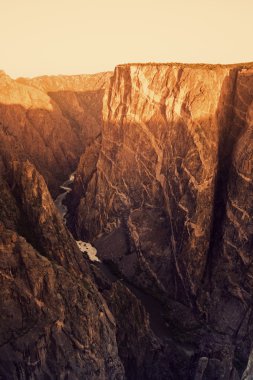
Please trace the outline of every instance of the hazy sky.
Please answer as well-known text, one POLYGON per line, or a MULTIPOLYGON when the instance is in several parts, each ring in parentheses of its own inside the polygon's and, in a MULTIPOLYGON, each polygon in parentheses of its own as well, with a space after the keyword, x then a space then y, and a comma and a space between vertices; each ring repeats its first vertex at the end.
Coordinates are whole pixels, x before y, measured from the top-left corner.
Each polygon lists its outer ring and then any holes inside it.
POLYGON ((0 67, 12 76, 32 76, 44 74, 64 74, 87 73, 112 70, 116 64, 132 62, 176 62, 234 63, 253 60, 253 0, 114 0, 0 0, 0 67))

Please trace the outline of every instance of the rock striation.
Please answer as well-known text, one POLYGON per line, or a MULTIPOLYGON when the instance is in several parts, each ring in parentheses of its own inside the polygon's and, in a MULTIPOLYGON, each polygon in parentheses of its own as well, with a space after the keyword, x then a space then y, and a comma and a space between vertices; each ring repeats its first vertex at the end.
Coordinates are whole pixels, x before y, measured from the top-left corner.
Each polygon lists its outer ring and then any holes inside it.
POLYGON ((66 76, 12 79, 0 71, 0 379, 63 379, 164 380, 170 379, 205 380, 251 380, 253 369, 252 269, 253 229, 253 64, 227 65, 186 65, 173 64, 134 64, 117 66, 114 72, 85 76, 66 76), (68 224, 76 240, 91 241, 96 248, 100 260, 92 262, 80 250, 56 208, 51 196, 59 193, 59 186, 75 168, 74 182, 67 196, 68 210, 68 224))
MULTIPOLYGON (((85 185, 76 213, 76 232, 78 236, 93 239, 100 250, 100 258, 112 263, 122 275, 134 284, 160 299, 171 309, 172 303, 177 302, 187 308, 188 315, 194 315, 204 328, 198 329, 201 339, 191 335, 198 347, 192 357, 193 379, 238 379, 246 367, 252 341, 248 333, 252 328, 252 267, 251 263, 252 243, 252 189, 253 64, 227 65, 132 64, 117 66, 103 101, 103 117, 102 142, 96 169, 90 177, 83 169, 82 181, 85 185)), ((171 312, 166 316, 171 320, 171 312)))
POLYGON ((124 379, 124 370, 118 355, 116 336, 115 321, 104 300, 91 279, 88 266, 82 254, 68 231, 55 207, 44 180, 31 163, 15 161, 9 164, 7 175, 1 177, 0 208, 0 329, 0 379, 56 379, 65 378, 78 379, 82 378, 93 379, 124 379))

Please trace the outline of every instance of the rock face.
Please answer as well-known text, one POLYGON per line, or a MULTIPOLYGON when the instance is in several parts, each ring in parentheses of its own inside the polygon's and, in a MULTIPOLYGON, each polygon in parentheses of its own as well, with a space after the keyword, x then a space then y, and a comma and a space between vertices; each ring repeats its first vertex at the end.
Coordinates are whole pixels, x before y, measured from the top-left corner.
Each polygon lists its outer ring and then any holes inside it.
POLYGON ((135 64, 117 66, 112 78, 110 72, 90 76, 22 78, 15 81, 0 73, 0 359, 0 378, 17 380, 30 379, 64 379, 195 380, 251 380, 253 375, 252 261, 253 237, 253 64, 221 66, 168 64, 135 64), (77 165, 73 187, 68 200, 70 211, 69 223, 76 238, 93 241, 101 262, 90 263, 80 251, 57 211, 46 184, 53 195, 58 192, 57 187, 77 165))
POLYGON ((66 77, 62 76, 56 77, 47 77, 31 79, 19 79, 15 81, 2 72, 0 78, 0 132, 1 142, 9 153, 15 150, 17 155, 30 160, 44 177, 51 191, 55 196, 59 186, 74 169, 78 162, 80 156, 88 145, 92 144, 94 140, 101 132, 101 124, 102 100, 105 87, 111 73, 103 73, 96 75, 66 77))
POLYGON ((121 279, 116 278, 110 280, 96 267, 92 265, 95 276, 95 280, 101 293, 106 300, 110 309, 115 317, 117 333, 116 335, 120 358, 124 366, 127 379, 167 380, 169 379, 188 378, 191 361, 191 356, 174 342, 170 339, 170 328, 167 328, 160 320, 159 313, 162 306, 151 297, 132 287, 121 279), (152 315, 149 313, 152 309, 152 315), (148 306, 148 311, 145 307, 148 306))
POLYGON ((102 118, 102 106, 104 91, 107 86, 112 73, 109 72, 108 72, 89 75, 62 76, 48 76, 38 77, 31 79, 19 78, 17 82, 28 84, 48 94, 58 106, 61 110, 64 117, 69 121, 72 131, 76 132, 79 139, 79 148, 82 147, 82 153, 87 146, 91 143, 101 134, 102 118))
POLYGON ((65 378, 78 379, 124 379, 123 367, 119 358, 115 334, 115 321, 106 304, 91 280, 88 267, 74 240, 64 225, 54 205, 43 178, 29 161, 14 161, 6 170, 7 175, 1 177, 0 208, 0 319, 0 379, 61 379, 65 378))
MULTIPOLYGON (((104 234, 96 243, 100 250, 100 258, 112 262, 119 272, 133 283, 160 298, 170 308, 172 300, 183 305, 206 327, 199 329, 201 339, 192 357, 194 373, 191 378, 202 379, 238 379, 246 367, 252 341, 248 333, 252 328, 252 267, 251 263, 252 243, 252 203, 253 92, 253 65, 219 66, 167 64, 138 64, 117 66, 104 99, 102 143, 96 168, 91 178, 83 171, 84 192, 77 211, 76 229, 78 236, 94 239, 104 234)), ((197 343, 198 338, 190 336, 197 343)))

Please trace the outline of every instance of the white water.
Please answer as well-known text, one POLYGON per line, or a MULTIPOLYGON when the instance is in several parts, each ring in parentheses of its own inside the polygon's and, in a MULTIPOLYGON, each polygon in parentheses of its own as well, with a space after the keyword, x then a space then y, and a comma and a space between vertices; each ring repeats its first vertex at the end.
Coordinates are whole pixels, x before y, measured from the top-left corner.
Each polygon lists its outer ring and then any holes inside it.
POLYGON ((97 251, 95 247, 94 247, 89 243, 79 240, 80 241, 76 241, 76 242, 78 246, 81 251, 81 252, 86 253, 91 261, 95 261, 100 262, 99 258, 97 256, 97 251))
MULTIPOLYGON (((66 215, 68 211, 67 206, 63 204, 64 201, 68 193, 72 191, 71 187, 68 186, 73 183, 74 179, 74 173, 72 173, 67 181, 66 181, 59 187, 64 190, 66 190, 58 196, 55 200, 54 202, 60 213, 62 217, 65 224, 66 224, 66 215)), ((96 261, 100 262, 99 258, 97 256, 97 252, 96 248, 91 245, 90 243, 79 240, 80 241, 76 241, 78 247, 79 247, 80 251, 87 255, 90 260, 92 261, 96 261)))

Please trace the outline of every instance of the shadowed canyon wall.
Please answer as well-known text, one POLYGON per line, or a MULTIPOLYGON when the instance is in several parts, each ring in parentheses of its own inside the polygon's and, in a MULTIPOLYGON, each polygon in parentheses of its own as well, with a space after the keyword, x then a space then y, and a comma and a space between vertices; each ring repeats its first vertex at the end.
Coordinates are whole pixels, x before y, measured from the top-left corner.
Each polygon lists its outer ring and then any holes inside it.
POLYGON ((102 101, 105 86, 111 74, 107 73, 68 77, 61 76, 30 79, 19 79, 15 81, 2 72, 0 76, 0 123, 1 143, 5 146, 10 145, 5 149, 11 153, 14 149, 16 155, 31 160, 39 171, 44 177, 51 191, 55 195, 58 191, 59 186, 75 168, 81 155, 87 146, 93 142, 101 133, 101 123, 102 101))
MULTIPOLYGON (((252 211, 252 141, 253 69, 252 64, 223 66, 164 64, 135 64, 117 66, 104 98, 103 115, 102 143, 97 165, 87 178, 86 169, 80 168, 80 177, 83 170, 84 191, 76 213, 76 233, 94 240, 102 259, 113 264, 124 277, 139 287, 168 303, 178 301, 194 312, 195 316, 218 334, 223 334, 223 343, 215 344, 207 333, 208 338, 202 338, 202 350, 208 358, 200 378, 236 378, 235 370, 242 375, 242 367, 246 366, 251 344, 249 333, 252 328, 252 211), (220 358, 218 352, 223 352, 220 358)), ((198 365, 204 366, 201 360, 198 365)))
MULTIPOLYGON (((252 90, 252 69, 243 69, 231 67, 192 67, 176 65, 129 65, 116 68, 110 87, 104 99, 102 145, 97 165, 97 170, 89 183, 87 192, 81 203, 80 210, 83 206, 86 212, 80 212, 80 229, 84 227, 93 238, 104 232, 110 232, 123 225, 131 236, 133 244, 160 279, 166 275, 165 283, 174 297, 180 289, 187 295, 196 295, 199 286, 203 280, 216 236, 220 234, 226 215, 228 184, 232 180, 238 159, 244 151, 240 144, 246 141, 250 145, 250 137, 252 90), (174 278, 168 278, 167 272, 174 272, 174 278)), ((248 175, 244 175, 241 179, 249 183, 248 175)), ((250 165, 250 160, 244 160, 246 166, 250 165)))
POLYGON ((0 209, 0 320, 0 377, 4 379, 57 379, 69 377, 73 379, 87 378, 92 379, 124 379, 124 370, 118 355, 115 333, 115 321, 106 304, 91 280, 88 265, 62 220, 47 189, 44 179, 28 161, 20 162, 16 160, 8 165, 8 176, 1 176, 0 209))
MULTIPOLYGON (((100 133, 97 126, 95 131, 89 124, 89 116, 85 117, 86 108, 72 103, 75 98, 87 96, 86 102, 96 99, 97 109, 95 116, 101 114, 101 102, 105 81, 96 87, 97 79, 92 79, 89 90, 97 95, 86 95, 85 86, 81 86, 82 92, 75 94, 78 89, 69 89, 68 83, 69 96, 62 100, 62 108, 43 90, 11 79, 5 74, 1 72, 0 81, 0 279, 1 284, 0 297, 0 379, 57 379, 69 377, 73 379, 87 378, 92 379, 124 379, 124 370, 118 352, 116 338, 115 321, 105 302, 92 281, 88 263, 65 226, 55 206, 43 177, 44 176, 53 194, 58 192, 58 186, 73 171, 81 153, 100 133), (69 118, 63 112, 67 102, 72 113, 83 114, 75 130, 69 118), (84 122, 87 127, 85 140, 81 136, 85 129, 84 122), (43 175, 39 174, 37 168, 43 175)), ((75 83, 84 79, 75 77, 75 83)), ((89 115, 93 112, 89 108, 89 115)))

